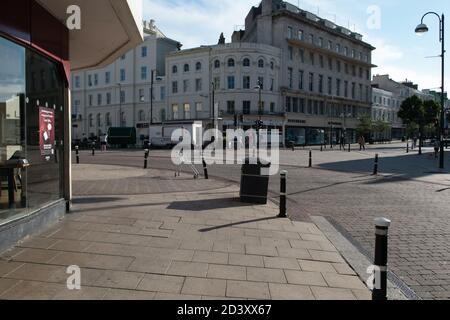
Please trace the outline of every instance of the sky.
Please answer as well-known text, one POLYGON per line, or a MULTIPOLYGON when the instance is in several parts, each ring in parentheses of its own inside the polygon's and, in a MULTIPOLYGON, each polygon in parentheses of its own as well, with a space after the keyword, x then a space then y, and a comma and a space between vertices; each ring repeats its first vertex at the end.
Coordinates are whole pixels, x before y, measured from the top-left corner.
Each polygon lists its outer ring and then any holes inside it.
MULTIPOLYGON (((428 15, 424 20, 430 29, 429 33, 419 36, 414 31, 424 13, 431 11, 435 11, 440 14, 450 13, 450 1, 444 0, 429 0, 425 1, 411 0, 288 0, 293 4, 363 35, 363 40, 377 48, 373 53, 372 61, 377 67, 373 69, 373 74, 389 74, 391 78, 397 81, 409 80, 419 84, 420 89, 433 89, 440 90, 441 82, 441 59, 435 56, 440 55, 441 47, 439 40, 439 21, 435 15, 428 15)), ((231 41, 231 34, 236 30, 244 28, 245 18, 251 7, 259 5, 260 0, 144 0, 144 18, 149 19, 154 19, 157 25, 167 37, 177 40, 183 44, 183 49, 217 43, 220 33, 224 32, 227 42, 231 41)), ((450 59, 446 71, 446 90, 450 91, 450 59)), ((450 42, 450 32, 447 37, 450 42)), ((446 31, 450 30, 447 26, 446 31)))

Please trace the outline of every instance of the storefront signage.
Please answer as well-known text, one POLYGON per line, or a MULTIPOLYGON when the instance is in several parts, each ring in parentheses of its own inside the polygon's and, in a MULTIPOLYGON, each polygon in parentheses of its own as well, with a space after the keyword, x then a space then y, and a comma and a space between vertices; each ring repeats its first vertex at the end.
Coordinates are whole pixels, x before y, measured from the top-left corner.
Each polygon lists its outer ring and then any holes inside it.
POLYGON ((40 145, 41 157, 47 161, 50 161, 52 156, 54 156, 55 152, 54 145, 55 147, 55 113, 53 109, 41 107, 39 109, 39 125, 40 131, 39 129, 40 138, 39 136, 40 145))

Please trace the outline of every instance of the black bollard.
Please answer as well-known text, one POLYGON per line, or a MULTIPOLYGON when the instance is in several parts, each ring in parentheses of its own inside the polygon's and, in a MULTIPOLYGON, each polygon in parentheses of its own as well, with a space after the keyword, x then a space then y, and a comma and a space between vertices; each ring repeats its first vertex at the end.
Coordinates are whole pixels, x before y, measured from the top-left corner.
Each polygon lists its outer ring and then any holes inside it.
POLYGON ((79 146, 75 146, 76 154, 76 163, 78 164, 80 163, 79 150, 79 146))
POLYGON ((320 151, 323 152, 323 145, 321 145, 320 151))
POLYGON ((287 218, 287 171, 281 171, 280 174, 281 179, 280 180, 280 211, 278 217, 281 218, 287 218))
POLYGON ((350 154, 351 150, 351 143, 349 143, 348 147, 348 151, 350 154))
POLYGON ((205 160, 203 159, 202 159, 204 174, 205 180, 208 180, 209 178, 207 165, 205 160))
POLYGON ((391 221, 385 218, 375 218, 376 233, 375 256, 374 266, 375 278, 374 288, 372 292, 372 299, 376 301, 385 301, 388 299, 387 294, 387 283, 388 261, 388 234, 391 221))
POLYGON ((377 153, 375 156, 374 168, 373 175, 378 175, 379 158, 379 156, 377 153))
POLYGON ((407 149, 406 153, 409 153, 409 139, 407 142, 407 149))
POLYGON ((92 145, 92 156, 95 156, 95 142, 93 142, 92 145))
POLYGON ((145 151, 145 158, 144 165, 144 169, 147 169, 148 167, 148 163, 149 151, 147 148, 145 151))
POLYGON ((313 167, 312 166, 312 151, 310 148, 309 155, 309 168, 313 167))

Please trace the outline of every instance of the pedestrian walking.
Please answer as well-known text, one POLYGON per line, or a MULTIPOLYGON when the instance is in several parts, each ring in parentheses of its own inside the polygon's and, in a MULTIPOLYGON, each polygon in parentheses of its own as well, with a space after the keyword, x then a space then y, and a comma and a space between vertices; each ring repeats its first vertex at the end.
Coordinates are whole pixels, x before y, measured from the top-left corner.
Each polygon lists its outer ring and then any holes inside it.
POLYGON ((108 136, 107 134, 103 134, 100 138, 101 147, 101 151, 104 152, 107 150, 107 142, 108 136))
POLYGON ((435 142, 434 147, 435 157, 437 160, 438 156, 440 147, 440 144, 439 140, 436 139, 435 142))
POLYGON ((365 152, 365 144, 366 144, 364 136, 360 136, 359 140, 358 138, 358 143, 360 146, 360 151, 364 150, 365 152))
POLYGON ((418 138, 415 136, 414 135, 413 142, 413 147, 412 148, 413 150, 416 149, 417 145, 418 138))

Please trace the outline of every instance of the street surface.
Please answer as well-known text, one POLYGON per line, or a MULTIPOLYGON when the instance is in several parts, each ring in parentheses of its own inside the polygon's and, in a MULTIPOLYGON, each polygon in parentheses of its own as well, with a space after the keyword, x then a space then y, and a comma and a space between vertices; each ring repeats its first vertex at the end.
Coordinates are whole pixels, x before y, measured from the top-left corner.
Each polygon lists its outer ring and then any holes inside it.
MULTIPOLYGON (((280 169, 288 170, 289 214, 293 220, 310 222, 310 216, 324 216, 370 258, 374 251, 374 231, 373 218, 382 216, 392 219, 392 227, 390 231, 390 270, 422 299, 450 299, 450 166, 450 152, 446 156, 446 171, 440 172, 431 149, 424 149, 424 155, 419 156, 416 149, 407 154, 405 144, 374 145, 361 152, 354 145, 352 152, 339 151, 338 146, 331 151, 329 147, 322 152, 317 148, 313 148, 313 168, 307 168, 309 149, 282 150, 280 157, 280 169), (379 176, 372 176, 375 153, 380 155, 379 176)), ((129 151, 109 151, 105 153, 97 152, 95 158, 88 152, 81 152, 81 163, 117 165, 133 167, 144 167, 144 151, 129 151)), ((240 165, 215 165, 208 168, 211 177, 220 178, 225 183, 240 183, 240 165)), ((169 150, 151 150, 149 168, 177 170, 176 166, 172 164, 169 150)), ((273 176, 270 181, 270 195, 276 202, 279 192, 279 176, 273 176)), ((131 184, 121 183, 115 194, 130 194, 129 188, 137 188, 131 184)), ((201 176, 198 185, 204 184, 206 189, 208 183, 201 176)), ((182 168, 188 177, 191 171, 187 165, 182 168)), ((201 166, 197 169, 203 174, 201 166)))

